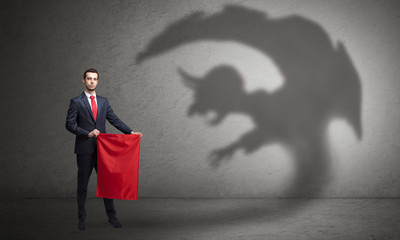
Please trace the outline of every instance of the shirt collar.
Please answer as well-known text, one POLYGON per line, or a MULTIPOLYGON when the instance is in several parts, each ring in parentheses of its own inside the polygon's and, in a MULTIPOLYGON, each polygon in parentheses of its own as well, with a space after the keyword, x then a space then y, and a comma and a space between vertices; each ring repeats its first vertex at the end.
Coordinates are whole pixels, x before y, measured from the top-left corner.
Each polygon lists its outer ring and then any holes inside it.
MULTIPOLYGON (((84 92, 87 98, 90 98, 91 95, 85 91, 84 92)), ((96 93, 95 93, 93 95, 96 99, 96 93)))

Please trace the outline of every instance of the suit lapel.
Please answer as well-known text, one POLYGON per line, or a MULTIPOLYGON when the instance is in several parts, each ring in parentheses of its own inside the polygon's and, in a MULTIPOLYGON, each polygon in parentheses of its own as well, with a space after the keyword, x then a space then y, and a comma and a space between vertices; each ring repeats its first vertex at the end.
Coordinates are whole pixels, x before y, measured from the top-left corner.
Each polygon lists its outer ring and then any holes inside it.
POLYGON ((81 96, 82 100, 84 103, 86 107, 89 112, 90 116, 91 116, 93 121, 94 121, 94 118, 93 113, 87 98, 84 92, 83 92, 81 96))
POLYGON ((104 104, 103 102, 103 98, 97 95, 96 98, 97 98, 97 102, 98 106, 96 107, 98 107, 97 112, 97 117, 101 116, 100 115, 99 112, 103 110, 102 108, 104 104))

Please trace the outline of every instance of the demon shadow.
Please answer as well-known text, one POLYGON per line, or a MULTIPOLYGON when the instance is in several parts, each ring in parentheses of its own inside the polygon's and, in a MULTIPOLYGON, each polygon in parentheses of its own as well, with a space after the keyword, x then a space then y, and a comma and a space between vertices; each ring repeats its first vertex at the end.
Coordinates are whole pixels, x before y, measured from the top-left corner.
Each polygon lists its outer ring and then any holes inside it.
POLYGON ((205 114, 210 111, 216 112, 216 117, 210 124, 219 124, 228 114, 241 113, 251 117, 255 124, 254 129, 244 134, 227 146, 212 152, 209 156, 213 166, 217 166, 224 160, 229 160, 238 149, 242 149, 247 153, 251 153, 268 144, 277 143, 285 145, 291 152, 295 161, 295 173, 292 184, 286 192, 288 196, 318 196, 329 179, 329 155, 326 140, 327 127, 331 120, 339 118, 347 121, 354 131, 359 140, 362 136, 361 113, 361 82, 343 43, 332 43, 328 35, 319 24, 300 16, 293 16, 277 19, 271 19, 265 13, 239 6, 228 5, 221 11, 210 16, 198 11, 170 25, 162 32, 153 38, 144 51, 137 55, 136 59, 138 63, 186 44, 204 40, 225 41, 233 41, 253 47, 272 59, 283 75, 284 85, 275 92, 260 91, 248 93, 244 90, 242 78, 234 68, 226 65, 217 66, 201 77, 192 76, 182 69, 178 69, 185 85, 193 91, 195 98, 187 114, 205 114))

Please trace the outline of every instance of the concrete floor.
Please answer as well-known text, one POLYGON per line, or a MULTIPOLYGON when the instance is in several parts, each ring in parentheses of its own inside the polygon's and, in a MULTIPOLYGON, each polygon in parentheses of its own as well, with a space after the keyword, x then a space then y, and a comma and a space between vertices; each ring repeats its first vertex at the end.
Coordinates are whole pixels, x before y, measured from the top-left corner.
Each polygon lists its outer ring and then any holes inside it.
POLYGON ((81 231, 77 229, 76 199, 1 199, 1 234, 0 239, 150 239, 192 240, 203 239, 265 239, 271 240, 280 239, 284 240, 293 239, 299 240, 304 239, 343 239, 378 240, 400 239, 400 199, 193 199, 171 198, 146 198, 135 201, 126 201, 116 200, 115 204, 118 212, 118 217, 123 226, 123 229, 114 229, 107 221, 102 200, 93 198, 87 200, 87 231, 81 231))

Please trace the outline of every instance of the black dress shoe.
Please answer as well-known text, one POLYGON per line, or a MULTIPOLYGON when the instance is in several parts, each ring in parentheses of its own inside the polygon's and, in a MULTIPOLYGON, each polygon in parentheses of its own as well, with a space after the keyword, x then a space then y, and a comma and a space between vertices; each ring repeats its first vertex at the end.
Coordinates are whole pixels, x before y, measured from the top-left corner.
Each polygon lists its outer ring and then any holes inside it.
POLYGON ((84 220, 79 220, 78 227, 79 230, 86 230, 86 225, 84 220))
POLYGON ((116 217, 112 218, 108 218, 110 219, 108 220, 114 228, 122 228, 122 225, 121 225, 116 217))

